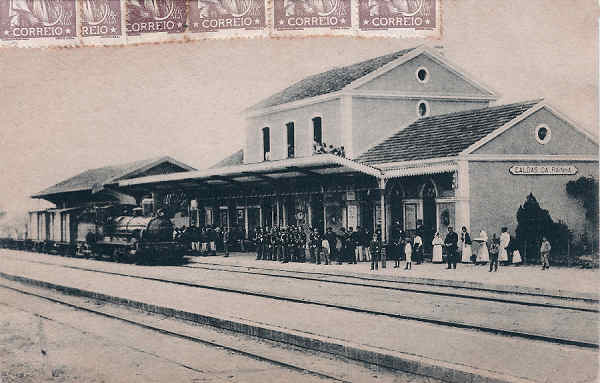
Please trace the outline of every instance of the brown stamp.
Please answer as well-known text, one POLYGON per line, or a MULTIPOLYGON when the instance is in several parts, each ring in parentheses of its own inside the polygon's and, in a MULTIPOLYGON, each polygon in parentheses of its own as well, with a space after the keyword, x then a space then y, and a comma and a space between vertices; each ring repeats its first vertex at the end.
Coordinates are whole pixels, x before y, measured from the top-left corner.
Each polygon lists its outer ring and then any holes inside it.
POLYGON ((122 23, 121 0, 81 0, 81 37, 85 38, 90 37, 96 37, 108 39, 116 39, 122 37, 122 23))
POLYGON ((359 32, 370 31, 388 31, 392 32, 397 31, 401 34, 408 35, 413 31, 415 36, 428 35, 428 33, 420 33, 418 32, 439 31, 439 4, 440 0, 358 0, 359 26, 359 32))
POLYGON ((127 14, 126 31, 128 37, 159 33, 166 34, 176 34, 185 32, 187 24, 187 0, 127 0, 127 14))
POLYGON ((273 25, 274 31, 280 31, 301 30, 304 32, 314 30, 326 31, 331 30, 350 29, 352 26, 352 9, 350 0, 273 0, 273 8, 274 12, 273 21, 273 25))
POLYGON ((236 31, 257 32, 262 32, 266 30, 266 5, 264 0, 189 0, 189 6, 190 20, 189 27, 189 31, 195 34, 208 33, 209 35, 220 34, 225 36, 236 31))
POLYGON ((7 41, 28 41, 33 42, 43 40, 45 45, 53 45, 48 42, 53 41, 75 40, 77 37, 76 4, 75 0, 0 0, 0 39, 7 41))

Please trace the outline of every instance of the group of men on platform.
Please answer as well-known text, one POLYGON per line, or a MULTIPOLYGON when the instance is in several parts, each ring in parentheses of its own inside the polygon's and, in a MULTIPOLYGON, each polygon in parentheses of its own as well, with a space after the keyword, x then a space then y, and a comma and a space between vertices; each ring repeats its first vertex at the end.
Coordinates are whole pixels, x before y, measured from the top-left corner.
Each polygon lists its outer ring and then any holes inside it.
POLYGON ((367 261, 369 252, 367 250, 370 245, 370 234, 359 226, 355 232, 352 227, 347 230, 341 227, 340 232, 334 232, 332 228, 328 228, 324 233, 315 228, 311 228, 307 235, 302 227, 293 225, 288 227, 257 228, 254 237, 258 260, 271 260, 285 262, 293 261, 300 262, 309 261, 318 264, 328 264, 332 262, 342 263, 346 262, 355 264, 359 261, 367 261), (308 249, 309 259, 306 259, 306 249, 308 249))
POLYGON ((216 255, 217 251, 224 251, 226 256, 228 256, 229 250, 233 245, 239 245, 240 251, 245 251, 244 244, 244 240, 245 234, 243 228, 237 226, 231 228, 207 225, 199 227, 195 226, 176 228, 174 232, 174 239, 185 243, 189 244, 188 248, 193 252, 205 255, 216 255))

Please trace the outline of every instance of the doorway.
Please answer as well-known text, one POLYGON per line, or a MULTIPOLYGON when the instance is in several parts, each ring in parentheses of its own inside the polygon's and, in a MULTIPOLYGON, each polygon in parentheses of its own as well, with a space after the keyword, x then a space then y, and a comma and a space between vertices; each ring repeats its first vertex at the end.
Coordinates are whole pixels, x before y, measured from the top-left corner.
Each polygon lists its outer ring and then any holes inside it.
POLYGON ((434 235, 437 230, 437 209, 435 200, 437 195, 435 187, 431 181, 430 181, 425 184, 422 192, 423 200, 423 234, 424 250, 431 253, 432 247, 431 243, 434 235))

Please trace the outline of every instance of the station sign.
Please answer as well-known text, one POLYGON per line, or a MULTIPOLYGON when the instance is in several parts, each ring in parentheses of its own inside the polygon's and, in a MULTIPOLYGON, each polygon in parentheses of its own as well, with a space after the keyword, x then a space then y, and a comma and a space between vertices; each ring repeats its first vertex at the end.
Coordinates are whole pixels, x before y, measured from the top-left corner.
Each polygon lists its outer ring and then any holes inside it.
POLYGON ((570 165, 515 165, 509 168, 510 174, 517 175, 573 175, 577 174, 578 169, 574 166, 570 165))

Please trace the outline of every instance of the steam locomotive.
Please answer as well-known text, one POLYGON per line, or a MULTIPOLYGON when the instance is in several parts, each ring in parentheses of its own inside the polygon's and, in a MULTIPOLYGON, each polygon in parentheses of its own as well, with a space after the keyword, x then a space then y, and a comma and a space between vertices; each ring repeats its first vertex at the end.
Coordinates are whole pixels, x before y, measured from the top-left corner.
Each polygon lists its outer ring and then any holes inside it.
POLYGON ((0 242, 2 246, 54 254, 85 257, 108 257, 118 261, 152 261, 171 260, 183 257, 185 245, 174 238, 174 225, 168 217, 161 213, 150 216, 143 216, 141 208, 127 205, 107 205, 91 207, 64 209, 48 209, 30 212, 25 240, 5 240, 0 242))

